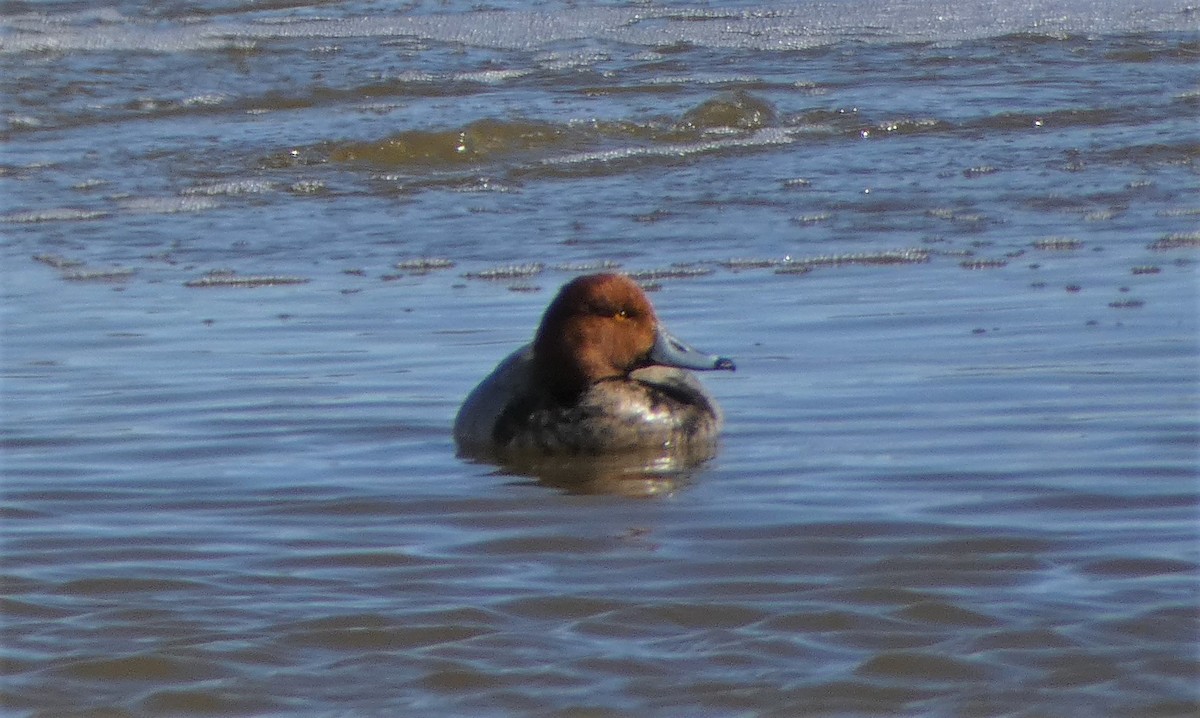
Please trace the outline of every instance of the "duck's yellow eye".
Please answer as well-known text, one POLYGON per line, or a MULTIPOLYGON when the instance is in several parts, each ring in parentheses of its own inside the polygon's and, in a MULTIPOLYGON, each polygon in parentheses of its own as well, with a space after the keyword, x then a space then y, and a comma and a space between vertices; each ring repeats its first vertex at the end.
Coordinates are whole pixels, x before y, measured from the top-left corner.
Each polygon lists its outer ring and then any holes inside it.
POLYGON ((602 304, 588 308, 588 313, 594 316, 610 319, 632 319, 636 317, 637 313, 636 309, 625 307, 623 308, 615 304, 602 304))

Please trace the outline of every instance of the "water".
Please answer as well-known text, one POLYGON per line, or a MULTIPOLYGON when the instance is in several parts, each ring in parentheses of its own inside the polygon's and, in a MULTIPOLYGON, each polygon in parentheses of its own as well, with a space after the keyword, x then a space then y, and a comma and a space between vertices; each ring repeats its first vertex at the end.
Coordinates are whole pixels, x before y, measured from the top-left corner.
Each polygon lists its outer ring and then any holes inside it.
POLYGON ((1197 272, 1200 40, 1196 10, 1183 2, 1027 3, 836 3, 758 6, 521 4, 243 3, 209 0, 186 4, 7 3, 0 12, 4 123, 0 178, 3 279, 3 704, 10 715, 1161 716, 1194 715, 1200 702, 1197 272), (528 339, 553 289, 582 270, 613 264, 642 278, 667 325, 692 344, 736 358, 737 373, 703 377, 728 414, 719 457, 693 474, 640 482, 602 476, 565 485, 457 460, 448 429, 461 398, 506 353, 528 339))

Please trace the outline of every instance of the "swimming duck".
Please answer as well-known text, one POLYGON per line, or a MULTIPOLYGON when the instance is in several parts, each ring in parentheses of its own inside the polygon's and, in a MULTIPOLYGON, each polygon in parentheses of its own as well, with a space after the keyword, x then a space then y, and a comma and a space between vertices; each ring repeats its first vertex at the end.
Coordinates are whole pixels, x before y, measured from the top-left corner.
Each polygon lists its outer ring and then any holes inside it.
POLYGON ((564 285, 548 307, 532 342, 511 354, 467 396, 454 422, 454 437, 462 454, 478 458, 497 459, 612 455, 624 452, 661 452, 673 458, 702 460, 711 456, 723 421, 718 405, 689 370, 735 370, 731 359, 697 351, 665 331, 642 289, 626 275, 604 273, 578 277, 564 285))

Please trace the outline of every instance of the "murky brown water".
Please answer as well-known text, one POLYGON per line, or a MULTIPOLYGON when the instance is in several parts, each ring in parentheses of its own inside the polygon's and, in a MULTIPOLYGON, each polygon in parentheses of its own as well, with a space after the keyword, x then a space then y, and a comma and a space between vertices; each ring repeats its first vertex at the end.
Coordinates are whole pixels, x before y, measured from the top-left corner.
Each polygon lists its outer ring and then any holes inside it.
POLYGON ((1197 113, 1196 11, 1173 2, 1032 4, 1006 10, 961 3, 591 7, 480 10, 450 3, 400 10, 367 4, 205 2, 189 5, 11 4, 0 9, 2 337, 0 706, 15 716, 513 716, 1193 716, 1200 710, 1200 560, 1197 113), (456 458, 449 425, 462 397, 505 354, 528 339, 552 291, 574 274, 602 266, 634 273, 674 332, 738 361, 738 372, 703 378, 728 415, 720 455, 692 473, 634 479, 596 470, 523 477, 456 458))

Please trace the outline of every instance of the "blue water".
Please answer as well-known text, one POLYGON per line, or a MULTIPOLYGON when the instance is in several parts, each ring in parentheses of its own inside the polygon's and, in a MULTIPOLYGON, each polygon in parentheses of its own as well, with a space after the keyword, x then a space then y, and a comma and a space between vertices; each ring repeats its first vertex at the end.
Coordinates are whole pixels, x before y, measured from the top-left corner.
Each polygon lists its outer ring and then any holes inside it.
POLYGON ((0 705, 11 715, 1063 716, 1185 716, 1198 706, 1200 385, 1197 14, 1182 2, 977 4, 885 3, 668 5, 464 4, 204 3, 185 5, 30 3, 0 9, 2 361, 0 705), (604 266, 635 274, 671 330, 697 346, 736 358, 739 371, 702 377, 727 414, 718 457, 685 476, 561 483, 456 458, 449 425, 464 395, 508 352, 529 339, 550 296, 569 277, 604 266))

